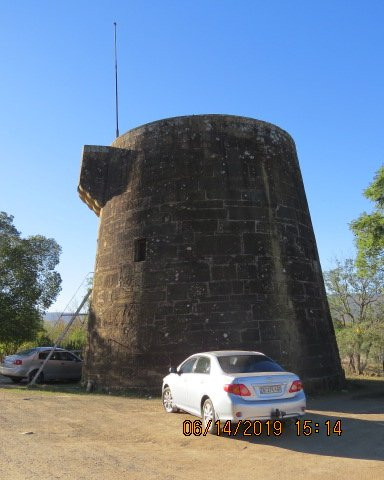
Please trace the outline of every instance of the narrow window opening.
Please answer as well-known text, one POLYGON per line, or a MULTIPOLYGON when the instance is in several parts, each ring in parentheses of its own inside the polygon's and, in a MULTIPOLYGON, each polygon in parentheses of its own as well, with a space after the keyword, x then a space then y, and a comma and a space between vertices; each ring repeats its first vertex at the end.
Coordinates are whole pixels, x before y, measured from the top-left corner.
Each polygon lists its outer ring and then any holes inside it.
POLYGON ((136 262, 140 262, 145 260, 146 258, 146 238, 141 238, 139 239, 135 239, 134 242, 134 261, 136 262))

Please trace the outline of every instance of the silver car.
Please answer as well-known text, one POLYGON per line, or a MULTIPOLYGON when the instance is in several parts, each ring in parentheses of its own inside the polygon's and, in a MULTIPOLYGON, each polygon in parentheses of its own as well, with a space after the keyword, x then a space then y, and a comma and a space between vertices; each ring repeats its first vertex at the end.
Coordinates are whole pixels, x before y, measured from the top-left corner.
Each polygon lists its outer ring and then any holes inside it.
MULTIPOLYGON (((43 362, 47 357, 53 347, 37 347, 15 353, 17 354, 5 356, 0 366, 0 374, 10 378, 13 382, 18 383, 25 379, 29 382, 32 380, 43 362)), ((78 380, 81 378, 83 361, 72 353, 63 349, 57 348, 55 350, 37 379, 37 383, 42 383, 46 380, 78 380)))
POLYGON ((296 419, 304 415, 306 407, 306 399, 301 381, 297 375, 286 371, 274 361, 262 353, 253 351, 215 351, 196 354, 189 357, 176 368, 170 367, 170 373, 163 379, 162 394, 163 406, 168 413, 174 412, 179 409, 202 418, 204 430, 213 433, 217 421, 224 422, 228 421, 233 422, 248 420, 275 420, 296 419))

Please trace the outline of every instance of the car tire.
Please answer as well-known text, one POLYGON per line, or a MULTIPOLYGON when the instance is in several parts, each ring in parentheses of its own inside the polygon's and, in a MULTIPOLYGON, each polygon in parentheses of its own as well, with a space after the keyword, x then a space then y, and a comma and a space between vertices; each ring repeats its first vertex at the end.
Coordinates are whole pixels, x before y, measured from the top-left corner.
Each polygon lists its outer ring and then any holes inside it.
POLYGON ((173 400, 171 389, 167 386, 163 391, 162 396, 162 400, 163 406, 166 412, 169 413, 176 413, 179 409, 174 405, 173 400))
POLYGON ((21 382, 22 381, 22 377, 9 377, 12 381, 12 382, 17 384, 21 382))
POLYGON ((217 419, 215 410, 212 402, 208 397, 203 404, 202 409, 201 415, 202 417, 203 431, 207 433, 213 434, 216 433, 217 427, 216 423, 215 423, 217 419))
MULTIPOLYGON (((30 372, 28 376, 28 383, 31 383, 36 374, 38 370, 33 370, 35 371, 30 372)), ((43 372, 40 372, 40 373, 35 383, 38 384, 42 384, 44 381, 44 377, 43 372)))

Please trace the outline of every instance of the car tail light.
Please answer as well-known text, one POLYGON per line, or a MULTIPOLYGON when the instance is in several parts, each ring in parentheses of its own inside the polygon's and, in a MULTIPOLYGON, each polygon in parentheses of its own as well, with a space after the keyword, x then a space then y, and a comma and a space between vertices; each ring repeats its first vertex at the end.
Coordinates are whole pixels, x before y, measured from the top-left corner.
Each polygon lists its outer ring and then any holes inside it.
POLYGON ((224 384, 224 389, 226 392, 241 396, 249 396, 252 394, 251 393, 247 387, 243 384, 226 384, 225 386, 224 384))
POLYGON ((15 365, 22 365, 22 360, 18 359, 16 360, 14 360, 13 363, 15 365))
POLYGON ((289 393, 298 392, 303 389, 303 386, 301 381, 299 380, 294 380, 289 390, 289 393))

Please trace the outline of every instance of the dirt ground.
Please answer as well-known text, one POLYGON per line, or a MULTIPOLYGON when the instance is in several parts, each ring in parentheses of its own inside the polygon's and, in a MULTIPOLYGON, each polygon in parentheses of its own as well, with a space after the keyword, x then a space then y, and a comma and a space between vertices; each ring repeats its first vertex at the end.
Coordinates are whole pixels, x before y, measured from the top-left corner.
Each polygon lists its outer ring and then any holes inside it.
POLYGON ((283 430, 282 435, 243 436, 244 431, 239 431, 236 436, 185 436, 182 431, 183 421, 197 419, 184 413, 165 414, 159 398, 141 399, 104 395, 68 393, 68 386, 50 386, 36 390, 14 387, 3 376, 0 385, 0 480, 34 480, 71 479, 75 480, 156 479, 166 480, 183 479, 273 479, 286 480, 313 479, 384 480, 384 382, 371 381, 372 387, 354 388, 335 394, 308 399, 307 420, 312 420, 313 431, 310 436, 297 436, 295 429, 283 430), (332 426, 340 419, 342 434, 333 433, 327 437, 325 423, 328 419, 332 426), (315 423, 319 424, 319 433, 315 433, 315 423))

